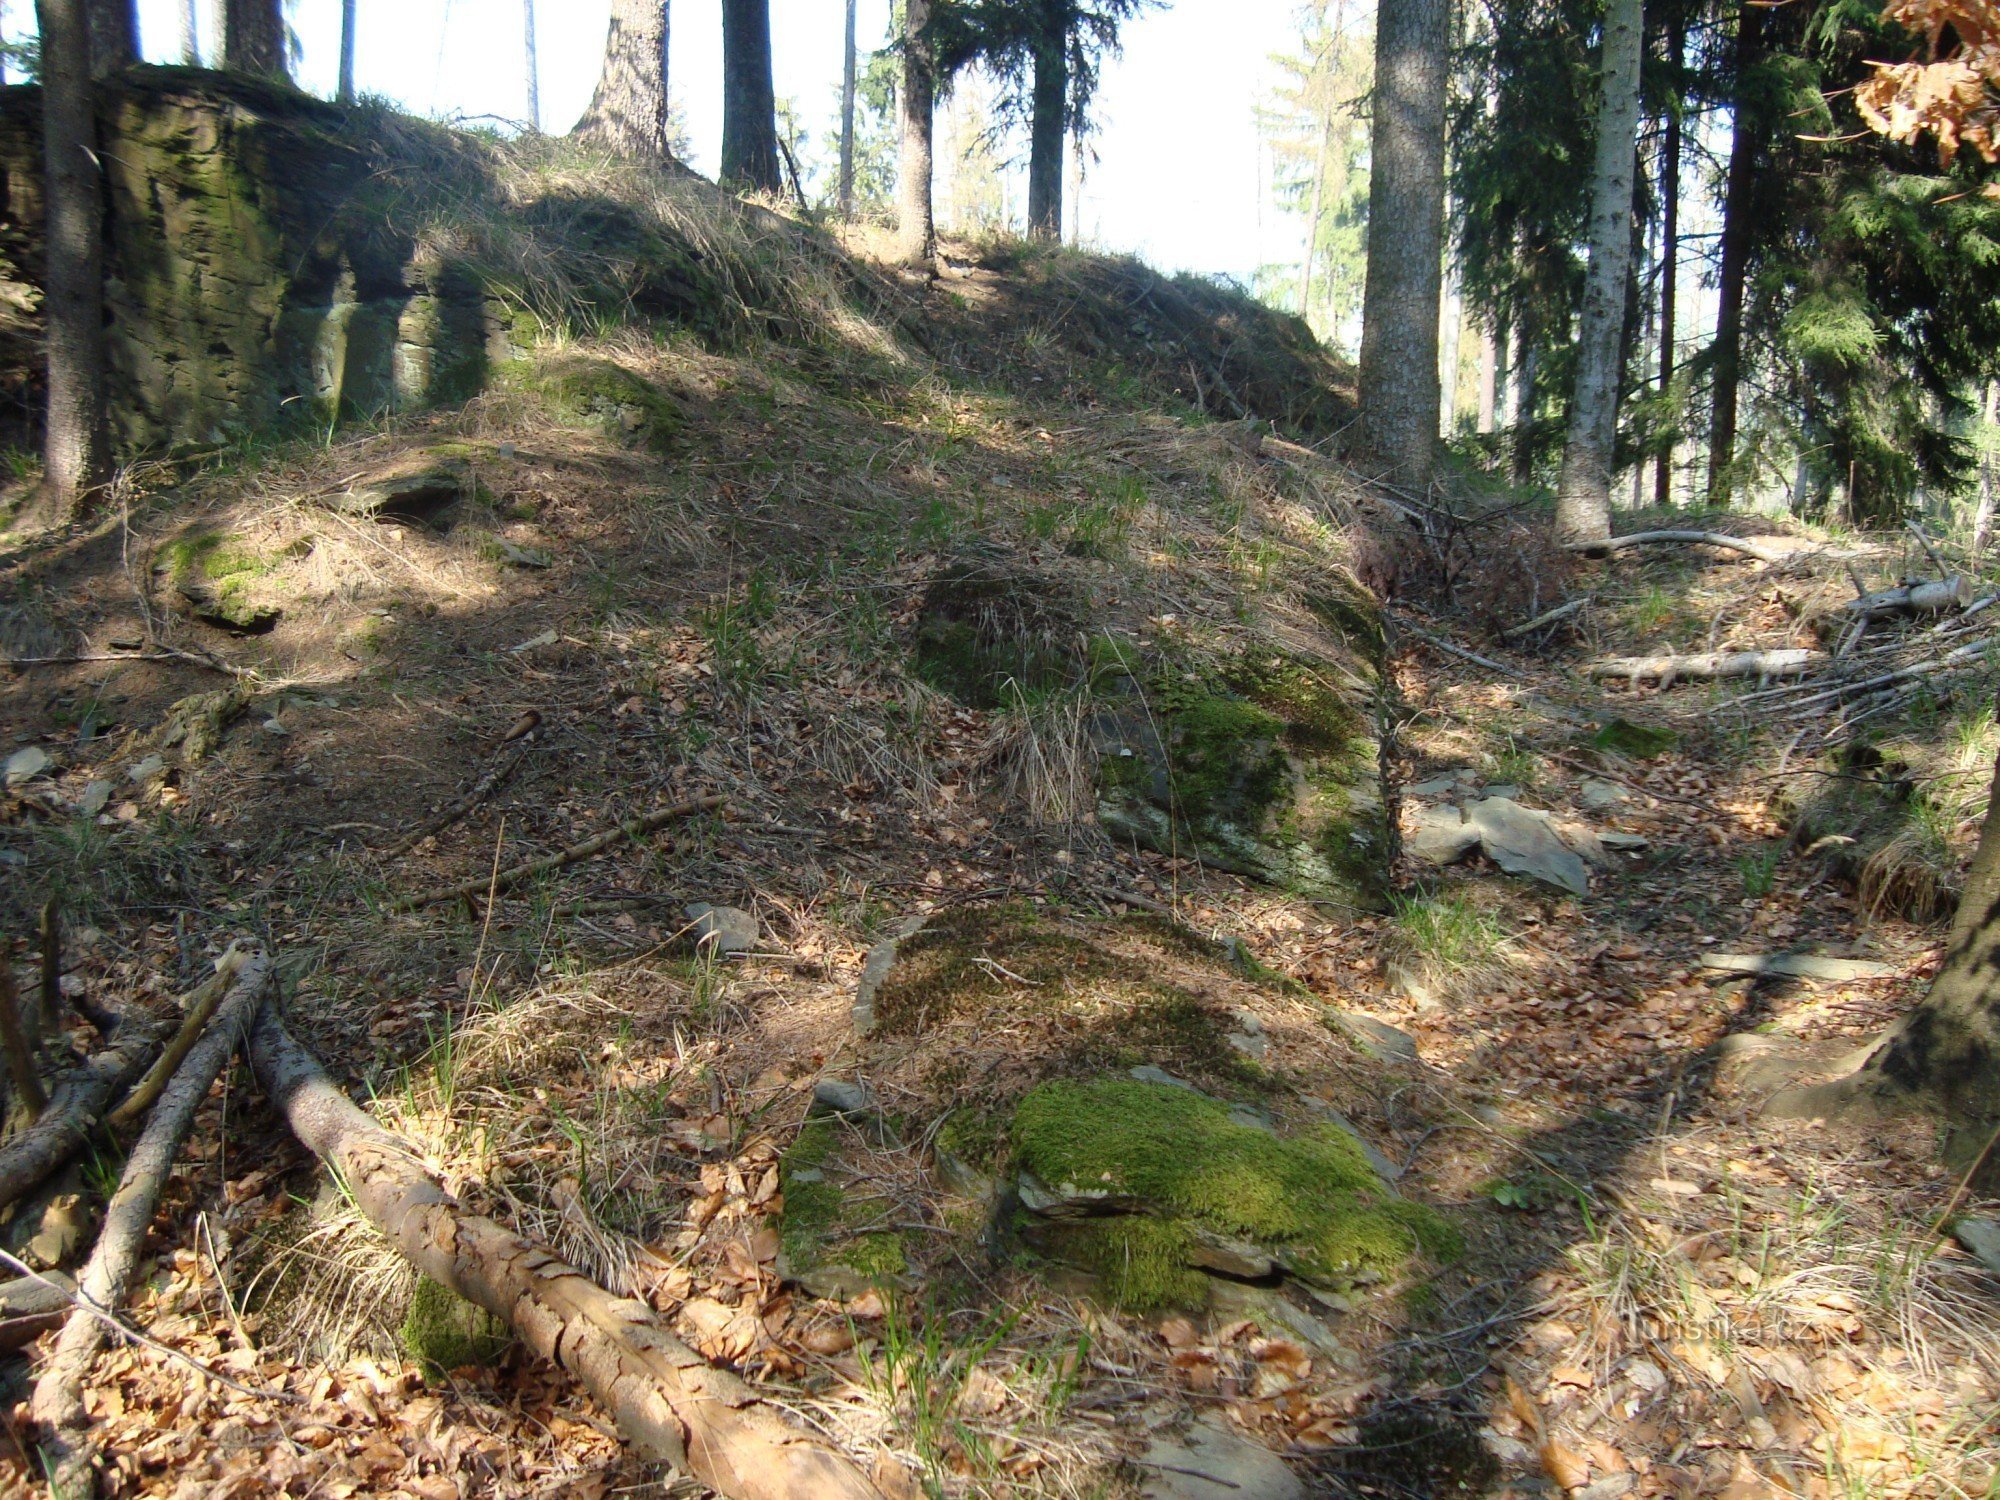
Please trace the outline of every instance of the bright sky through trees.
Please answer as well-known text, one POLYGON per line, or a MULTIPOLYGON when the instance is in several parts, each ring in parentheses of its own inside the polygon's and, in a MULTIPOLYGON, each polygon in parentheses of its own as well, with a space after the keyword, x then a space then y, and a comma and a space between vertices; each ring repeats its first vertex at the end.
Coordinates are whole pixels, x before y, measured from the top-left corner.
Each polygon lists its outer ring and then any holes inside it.
MULTIPOLYGON (((1295 0, 1182 0, 1126 25, 1124 56, 1107 61, 1095 109, 1102 126, 1082 196, 1084 236, 1108 248, 1135 251, 1162 268, 1224 272, 1247 282, 1260 263, 1297 257, 1300 226, 1259 205, 1268 175, 1252 115, 1275 77, 1268 56, 1293 43, 1295 0)), ((360 0, 357 87, 418 113, 520 121, 526 111, 520 0, 360 0)), ((795 102, 818 150, 837 112, 842 11, 840 0, 771 0, 777 95, 795 102)), ((543 125, 551 131, 567 130, 587 104, 600 62, 608 0, 541 0, 537 16, 543 125)), ((673 6, 669 91, 693 141, 692 166, 712 175, 721 131, 719 7, 705 1, 673 6)), ((340 0, 299 0, 288 9, 303 48, 297 81, 315 93, 333 94, 338 61, 340 0)), ((174 48, 179 0, 141 0, 142 44, 150 60, 168 60, 174 48)), ((888 24, 888 0, 861 0, 857 35, 864 50, 881 42, 888 24)), ((6 4, 9 34, 32 24, 25 0, 6 4)), ((1025 139, 1012 147, 1025 160, 1025 139)))

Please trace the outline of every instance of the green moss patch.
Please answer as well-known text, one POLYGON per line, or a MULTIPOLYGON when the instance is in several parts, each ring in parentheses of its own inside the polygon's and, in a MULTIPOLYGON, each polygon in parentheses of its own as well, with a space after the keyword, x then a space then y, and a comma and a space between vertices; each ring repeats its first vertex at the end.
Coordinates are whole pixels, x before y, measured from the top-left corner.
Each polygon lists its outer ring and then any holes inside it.
MULTIPOLYGON (((1272 1248, 1302 1277, 1335 1285, 1391 1275, 1421 1253, 1441 1258, 1457 1253, 1457 1234, 1435 1211, 1390 1196, 1351 1137, 1331 1125, 1289 1139, 1231 1120, 1226 1106, 1187 1089, 1120 1079, 1045 1082, 1023 1097, 1014 1116, 1012 1136, 1017 1162, 1051 1188, 1109 1192, 1114 1198, 1142 1204, 1162 1219, 1192 1222, 1272 1248)), ((1144 1230, 1148 1256, 1164 1253, 1160 1236, 1144 1230)))
POLYGON ((512 1334, 501 1320, 428 1277, 420 1277, 398 1335, 408 1356, 422 1367, 428 1379, 441 1379, 461 1367, 497 1365, 512 1344, 512 1334))
POLYGON ((1635 759, 1654 759, 1666 754, 1678 744, 1678 736, 1671 731, 1637 724, 1623 718, 1614 717, 1603 724, 1590 735, 1588 743, 1594 747, 1635 759))
POLYGON ((780 1184, 784 1202, 780 1225, 784 1273, 817 1295, 843 1297, 857 1294, 868 1285, 895 1281, 909 1268, 901 1235, 893 1230, 866 1227, 881 1215, 880 1203, 852 1203, 846 1190, 847 1181, 862 1174, 845 1159, 852 1132, 832 1119, 808 1120, 780 1161, 780 1184))
POLYGON ((609 360, 569 356, 523 370, 520 383, 544 397, 565 419, 594 426, 616 438, 661 454, 674 451, 685 425, 685 416, 676 400, 658 386, 625 367, 609 360))
POLYGON ((933 920, 919 933, 899 944, 896 964, 875 996, 876 1027, 886 1032, 915 1032, 1003 994, 1008 981, 988 965, 998 963, 1034 989, 1049 989, 1054 1000, 1070 985, 1108 974, 1110 957, 1086 942, 1037 917, 1031 908, 1011 905, 961 909, 933 920))
POLYGON ((260 633, 271 628, 281 616, 280 608, 253 598, 253 582, 272 571, 272 564, 242 542, 219 531, 199 528, 174 539, 163 547, 158 565, 170 584, 186 600, 197 617, 241 633, 260 633))
POLYGON ((1193 1241, 1181 1223, 1138 1215, 1130 1215, 1050 1226, 1042 1240, 1048 1252, 1085 1268, 1098 1277, 1110 1302, 1133 1313, 1200 1308, 1207 1299, 1208 1278, 1188 1263, 1193 1241))

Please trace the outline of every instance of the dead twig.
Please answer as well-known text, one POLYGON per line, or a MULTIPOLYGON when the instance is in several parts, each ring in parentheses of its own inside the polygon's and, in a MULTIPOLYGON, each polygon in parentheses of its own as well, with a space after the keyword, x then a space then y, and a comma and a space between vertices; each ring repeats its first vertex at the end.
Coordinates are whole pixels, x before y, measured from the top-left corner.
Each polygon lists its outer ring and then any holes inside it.
POLYGON ((508 780, 524 759, 531 742, 523 739, 514 750, 492 765, 467 795, 384 853, 383 858, 397 858, 466 817, 508 780))
POLYGON ((123 1129, 140 1119, 161 1095, 230 989, 231 982, 247 961, 247 953, 235 944, 217 961, 215 974, 187 996, 183 1003, 184 1019, 178 1031, 142 1080, 125 1099, 106 1116, 106 1124, 115 1129, 123 1129))

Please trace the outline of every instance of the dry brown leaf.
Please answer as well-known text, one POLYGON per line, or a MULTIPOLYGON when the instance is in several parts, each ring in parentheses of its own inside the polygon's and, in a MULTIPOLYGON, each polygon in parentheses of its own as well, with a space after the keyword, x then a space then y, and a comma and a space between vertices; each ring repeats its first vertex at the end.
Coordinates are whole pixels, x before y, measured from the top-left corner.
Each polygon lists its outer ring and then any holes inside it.
POLYGON ((1579 1488, 1590 1480, 1590 1464, 1582 1454, 1552 1437, 1542 1443, 1539 1453, 1544 1472, 1559 1486, 1565 1489, 1579 1488))

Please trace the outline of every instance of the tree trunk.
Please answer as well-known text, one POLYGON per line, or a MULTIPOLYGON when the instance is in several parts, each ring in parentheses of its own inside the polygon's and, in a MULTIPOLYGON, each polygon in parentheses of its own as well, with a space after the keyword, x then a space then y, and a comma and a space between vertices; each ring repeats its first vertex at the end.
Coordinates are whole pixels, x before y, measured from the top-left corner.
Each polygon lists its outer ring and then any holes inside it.
POLYGON ((199 44, 196 0, 183 0, 178 9, 178 35, 181 61, 188 66, 200 66, 202 59, 199 44))
POLYGON ((1614 462, 1621 363, 1627 308, 1627 287, 1631 266, 1636 134, 1639 111, 1639 77, 1643 35, 1643 0, 1611 0, 1603 25, 1602 91, 1597 116, 1597 136, 1591 201, 1590 252, 1578 339, 1576 372, 1556 514, 1556 534, 1565 543, 1593 542, 1609 536, 1610 486, 1614 462))
POLYGON ((1982 556, 1990 540, 1996 509, 2000 504, 2000 380, 1989 379, 1984 388, 1981 472, 1979 495, 1972 530, 1972 544, 1975 557, 1982 556))
MULTIPOLYGON (((1827 1084, 1784 1091, 1771 1101, 1766 1111, 1779 1119, 1830 1116, 1874 1118, 1917 1109, 1939 1116, 1945 1125, 1944 1159, 1954 1170, 1970 1170, 2000 1127, 2000 758, 1996 760, 1986 816, 1947 943, 1946 958, 1923 1000, 1895 1026, 1852 1075, 1827 1084)), ((1990 1153, 1971 1185, 1987 1193, 2000 1178, 2000 1163, 1990 1153)))
POLYGON ((1301 268, 1298 313, 1301 319, 1309 319, 1312 284, 1322 220, 1328 156, 1331 150, 1333 122, 1330 110, 1323 112, 1319 152, 1315 159, 1308 214, 1304 254, 1301 268))
POLYGON ((854 165, 857 70, 856 28, 857 20, 857 0, 846 0, 843 39, 843 62, 840 121, 840 145, 838 191, 839 212, 843 220, 852 220, 854 213, 854 165))
POLYGON ((1068 90, 1068 60, 1064 36, 1044 37, 1034 50, 1030 155, 1028 174, 1028 233, 1034 239, 1054 242, 1060 239, 1062 216, 1062 176, 1068 90))
POLYGON ((341 102, 350 103, 355 99, 355 56, 356 46, 357 0, 342 0, 342 18, 337 96, 341 102))
POLYGON ((1505 363, 1505 336, 1499 317, 1489 313, 1482 326, 1478 403, 1478 431, 1482 436, 1491 434, 1495 429, 1498 412, 1500 375, 1505 363))
POLYGON ((1358 378, 1364 452, 1404 488, 1427 491, 1433 475, 1439 423, 1438 333, 1444 206, 1444 148, 1450 0, 1398 0, 1378 11, 1363 326, 1358 378))
MULTIPOLYGON (((1666 103, 1666 125, 1660 170, 1661 207, 1659 322, 1659 379, 1662 398, 1670 393, 1676 362, 1677 294, 1679 231, 1679 183, 1683 150, 1683 127, 1678 96, 1666 103)), ((1654 503, 1661 508, 1671 508, 1674 445, 1671 441, 1656 459, 1654 503)), ((1668 60, 1677 84, 1685 62, 1686 20, 1677 13, 1669 23, 1668 60)))
POLYGON ((1538 370, 1539 318, 1530 294, 1523 297, 1514 320, 1516 340, 1510 409, 1512 483, 1524 486, 1532 481, 1534 458, 1533 428, 1536 418, 1536 385, 1538 370))
POLYGON ((363 1113, 288 1034, 269 1003, 258 1016, 250 1047, 258 1081, 300 1141, 327 1163, 363 1215, 422 1273, 503 1320, 535 1354, 570 1371, 606 1409, 630 1444, 650 1458, 668 1461, 731 1500, 782 1500, 809 1496, 832 1500, 880 1500, 879 1493, 848 1460, 742 1381, 709 1365, 673 1336, 644 1303, 613 1296, 552 1254, 493 1221, 469 1214, 421 1168, 412 1152, 363 1113))
POLYGON ((929 267, 936 249, 933 204, 933 145, 935 84, 926 32, 930 16, 929 0, 906 0, 903 63, 899 110, 898 256, 905 264, 929 267))
POLYGON ((1712 364, 1712 404, 1709 450, 1709 502, 1726 508, 1732 493, 1742 355, 1742 329, 1745 289, 1754 218, 1753 200, 1761 141, 1761 128, 1751 104, 1749 74, 1761 58, 1764 8, 1746 2, 1741 9, 1735 55, 1736 98, 1731 153, 1726 180, 1718 278, 1718 312, 1712 364))
MULTIPOLYGON (((539 59, 536 32, 535 0, 523 0, 523 15, 525 67, 525 97, 527 121, 532 131, 539 133, 543 127, 539 94, 539 59)), ((611 47, 608 41, 604 71, 601 72, 598 93, 602 93, 611 62, 611 47)), ((614 35, 619 25, 619 9, 614 5, 610 25, 614 35)), ((593 114, 599 98, 594 94, 592 109, 593 114)))
POLYGON ((281 0, 222 0, 223 24, 222 49, 223 67, 229 70, 289 80, 286 58, 286 33, 281 0))
POLYGON ((102 78, 134 65, 140 60, 139 29, 136 0, 87 0, 91 46, 92 77, 102 78))
POLYGON ((724 110, 720 176, 726 185, 776 195, 783 191, 776 128, 768 0, 723 0, 724 110))
POLYGON ((102 191, 97 161, 91 79, 91 43, 83 0, 37 0, 42 63, 45 178, 47 416, 43 492, 45 504, 65 520, 86 510, 109 475, 103 313, 102 191))
POLYGON ((667 0, 613 0, 601 72, 589 109, 575 128, 575 135, 619 154, 658 164, 670 160, 667 83, 669 12, 667 0))

